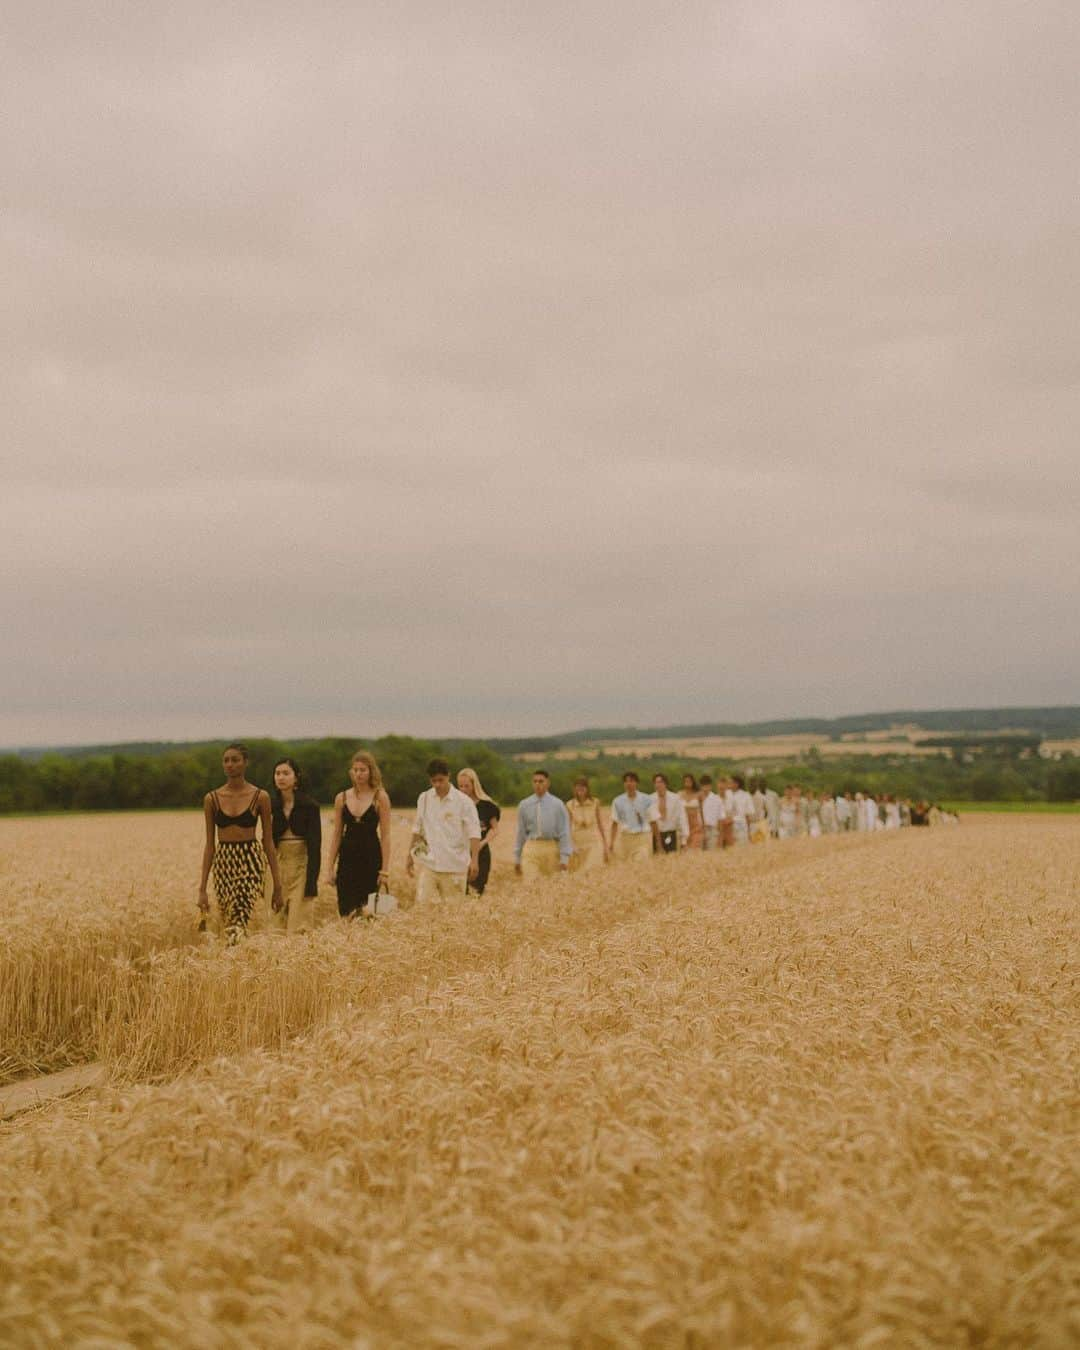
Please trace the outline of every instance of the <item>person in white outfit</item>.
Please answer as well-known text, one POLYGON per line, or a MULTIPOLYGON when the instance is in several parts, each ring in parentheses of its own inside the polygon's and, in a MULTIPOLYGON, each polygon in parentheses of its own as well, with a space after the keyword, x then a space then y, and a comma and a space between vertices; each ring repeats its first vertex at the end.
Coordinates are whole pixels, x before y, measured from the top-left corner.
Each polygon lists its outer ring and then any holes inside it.
POLYGON ((667 777, 661 773, 653 777, 654 794, 647 816, 652 827, 654 853, 674 853, 685 847, 689 836, 689 823, 685 805, 681 795, 670 793, 667 777))
POLYGON ((734 787, 731 798, 730 811, 734 826, 735 844, 740 845, 749 843, 749 825, 754 813, 754 805, 752 795, 746 790, 745 781, 740 775, 733 778, 734 787))
POLYGON ((419 863, 419 871, 416 898, 420 905, 436 897, 447 899, 466 894, 467 882, 477 877, 481 830, 476 806, 470 798, 450 783, 448 763, 441 759, 433 759, 427 767, 432 787, 419 796, 411 846, 406 866, 408 875, 412 877, 419 863))
POLYGON ((722 847, 722 824, 726 819, 726 809, 723 795, 711 789, 711 780, 709 780, 709 789, 702 801, 702 813, 706 836, 706 850, 712 850, 722 847))

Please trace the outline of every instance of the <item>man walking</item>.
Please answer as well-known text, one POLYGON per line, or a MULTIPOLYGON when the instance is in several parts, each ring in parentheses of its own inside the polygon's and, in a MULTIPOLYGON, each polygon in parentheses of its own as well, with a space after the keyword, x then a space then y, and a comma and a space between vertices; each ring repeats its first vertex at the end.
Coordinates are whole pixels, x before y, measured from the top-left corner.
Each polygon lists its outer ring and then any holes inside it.
POLYGON ((437 896, 446 899, 465 894, 468 881, 477 877, 481 832, 476 806, 469 797, 451 784, 447 761, 434 758, 427 766, 431 787, 418 798, 407 870, 409 877, 415 874, 415 859, 421 864, 416 895, 417 903, 423 903, 437 896))
POLYGON ((639 779, 635 772, 629 771, 623 776, 624 792, 616 797, 612 804, 610 851, 617 860, 638 862, 649 858, 652 850, 652 826, 649 820, 650 796, 639 793, 639 779))
POLYGON ((533 794, 519 803, 515 855, 515 871, 527 881, 567 870, 570 856, 573 851, 569 814, 563 802, 550 794, 550 778, 547 770, 539 769, 532 774, 533 794))
POLYGON ((670 793, 667 777, 659 772, 653 779, 654 793, 648 815, 653 833, 653 852, 658 853, 674 853, 685 847, 689 836, 689 825, 685 805, 681 796, 670 793))

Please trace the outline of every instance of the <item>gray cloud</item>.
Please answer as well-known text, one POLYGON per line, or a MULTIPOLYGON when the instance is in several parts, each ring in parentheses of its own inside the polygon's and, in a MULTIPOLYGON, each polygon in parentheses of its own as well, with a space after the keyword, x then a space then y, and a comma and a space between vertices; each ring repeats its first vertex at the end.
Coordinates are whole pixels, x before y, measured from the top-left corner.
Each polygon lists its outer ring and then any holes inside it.
POLYGON ((14 650, 1 679, 0 743, 253 729, 549 730, 581 723, 834 713, 877 707, 1075 700, 1077 304, 1076 11, 1067 4, 745 3, 639 4, 315 7, 55 6, 14 16, 5 131, 3 402, 9 429, 0 562, 14 581, 3 607, 14 650))

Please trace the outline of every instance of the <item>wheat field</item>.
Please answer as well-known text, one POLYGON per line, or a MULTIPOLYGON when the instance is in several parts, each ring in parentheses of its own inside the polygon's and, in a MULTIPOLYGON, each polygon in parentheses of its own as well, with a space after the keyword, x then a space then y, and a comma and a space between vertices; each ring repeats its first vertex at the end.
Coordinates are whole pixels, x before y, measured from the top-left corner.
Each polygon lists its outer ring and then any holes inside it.
MULTIPOLYGON (((106 1087, 0 1125, 0 1343, 24 1346, 514 1346, 1060 1346, 1080 1341, 1078 890, 1080 830, 1070 817, 978 817, 957 828, 792 841, 520 886, 362 926, 330 922, 301 940, 256 935, 234 951, 189 941, 197 853, 176 845, 191 816, 0 822, 0 867, 10 906, 3 956, 5 1015, 12 971, 46 1023, 40 1057, 99 1057, 111 1075, 106 1087), (64 991, 71 976, 89 1012, 64 991)), ((3 1054, 27 1062, 27 1023, 4 1019, 3 1054)))

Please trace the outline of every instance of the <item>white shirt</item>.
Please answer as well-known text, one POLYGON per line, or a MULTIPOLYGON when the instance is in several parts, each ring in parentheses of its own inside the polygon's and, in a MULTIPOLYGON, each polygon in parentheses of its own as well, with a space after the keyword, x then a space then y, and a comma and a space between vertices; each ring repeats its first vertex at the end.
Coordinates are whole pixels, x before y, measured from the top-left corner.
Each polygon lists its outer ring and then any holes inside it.
POLYGON ((420 860, 434 871, 459 874, 468 872, 471 857, 470 840, 481 838, 480 824, 475 804, 468 796, 451 785, 445 797, 439 797, 434 787, 419 795, 417 806, 417 813, 413 828, 414 835, 423 835, 426 842, 426 852, 420 855, 420 860))
POLYGON ((737 819, 745 819, 752 816, 754 812, 753 797, 744 789, 738 789, 733 793, 730 808, 731 815, 737 819))
POLYGON ((724 800, 722 796, 714 792, 709 792, 703 802, 703 820, 706 828, 715 828, 723 820, 727 818, 724 800))
POLYGON ((689 838, 689 827, 685 804, 677 794, 667 792, 664 805, 666 809, 662 811, 659 793, 654 795, 648 814, 649 822, 655 822, 662 833, 677 830, 683 843, 689 838))
POLYGON ((846 797, 838 796, 835 802, 836 813, 838 821, 845 821, 849 819, 851 815, 851 803, 846 797))

